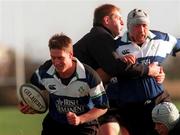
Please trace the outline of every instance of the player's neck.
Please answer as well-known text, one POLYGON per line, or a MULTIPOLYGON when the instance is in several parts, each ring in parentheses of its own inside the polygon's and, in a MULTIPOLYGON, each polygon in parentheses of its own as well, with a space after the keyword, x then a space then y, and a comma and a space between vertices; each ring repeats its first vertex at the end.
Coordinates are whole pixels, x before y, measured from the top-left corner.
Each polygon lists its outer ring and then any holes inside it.
POLYGON ((76 69, 76 62, 73 61, 72 64, 72 66, 64 72, 59 73, 59 76, 62 78, 69 78, 73 73, 74 75, 74 73, 76 69))

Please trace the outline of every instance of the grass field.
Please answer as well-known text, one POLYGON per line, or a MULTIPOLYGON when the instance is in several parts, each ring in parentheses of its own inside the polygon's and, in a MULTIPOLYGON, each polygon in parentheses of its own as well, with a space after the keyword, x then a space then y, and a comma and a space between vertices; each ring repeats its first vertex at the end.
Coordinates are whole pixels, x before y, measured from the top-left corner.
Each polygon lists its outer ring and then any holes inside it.
POLYGON ((0 107, 0 135, 40 135, 41 131, 41 125, 44 115, 40 114, 32 115, 27 115, 23 114, 15 107, 0 107))
MULTIPOLYGON (((41 126, 43 118, 46 115, 44 114, 40 114, 28 115, 23 114, 15 107, 0 107, 0 135, 40 135, 42 126, 41 126)), ((177 106, 179 109, 180 111, 180 101, 173 101, 177 106)))

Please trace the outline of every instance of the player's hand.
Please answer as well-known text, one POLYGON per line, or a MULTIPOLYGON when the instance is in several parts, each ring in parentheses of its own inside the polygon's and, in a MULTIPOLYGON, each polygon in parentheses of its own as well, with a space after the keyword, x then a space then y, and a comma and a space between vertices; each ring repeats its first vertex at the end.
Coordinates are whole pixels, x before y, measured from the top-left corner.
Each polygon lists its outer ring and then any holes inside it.
POLYGON ((22 113, 27 114, 33 114, 38 113, 36 111, 32 109, 29 105, 26 104, 21 101, 18 105, 18 108, 22 113))
POLYGON ((128 54, 120 58, 122 61, 128 64, 135 64, 136 62, 136 57, 135 56, 131 54, 128 54))
POLYGON ((74 125, 79 125, 80 123, 80 119, 76 114, 72 112, 68 112, 66 115, 67 117, 67 121, 68 119, 69 124, 74 125))
POLYGON ((158 84, 159 82, 159 84, 163 83, 163 82, 165 78, 165 74, 163 70, 163 67, 160 67, 160 72, 159 73, 155 78, 158 84))
POLYGON ((159 75, 160 71, 160 65, 159 67, 157 63, 151 63, 151 65, 150 63, 148 67, 149 67, 148 75, 152 77, 155 77, 159 75))

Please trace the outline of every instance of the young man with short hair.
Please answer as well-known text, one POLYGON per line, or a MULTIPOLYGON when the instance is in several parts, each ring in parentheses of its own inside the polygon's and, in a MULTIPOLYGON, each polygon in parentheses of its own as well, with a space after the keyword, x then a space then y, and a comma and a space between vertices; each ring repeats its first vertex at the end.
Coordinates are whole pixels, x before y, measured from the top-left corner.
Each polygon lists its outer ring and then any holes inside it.
MULTIPOLYGON (((42 90, 47 90, 49 94, 49 111, 46 116, 43 122, 43 126, 42 135, 58 135, 62 133, 69 135, 96 135, 98 131, 98 123, 97 118, 102 115, 106 112, 109 105, 105 90, 104 89, 103 84, 100 78, 96 72, 92 68, 87 65, 81 63, 77 58, 73 57, 73 53, 72 40, 67 36, 63 34, 55 34, 50 38, 49 43, 49 48, 51 60, 46 61, 43 65, 40 66, 32 76, 31 83, 37 87, 42 90)), ((20 111, 24 113, 34 113, 32 109, 28 105, 24 104, 20 104, 20 111)))

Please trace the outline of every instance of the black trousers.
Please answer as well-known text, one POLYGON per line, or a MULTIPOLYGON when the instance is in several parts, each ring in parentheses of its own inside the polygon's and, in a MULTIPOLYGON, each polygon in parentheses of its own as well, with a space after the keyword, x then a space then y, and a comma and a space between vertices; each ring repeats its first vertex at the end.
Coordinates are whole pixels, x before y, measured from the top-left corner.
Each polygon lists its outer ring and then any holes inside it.
POLYGON ((53 120, 49 114, 48 113, 44 120, 42 125, 43 127, 41 134, 42 135, 97 135, 98 129, 98 125, 95 121, 94 123, 81 124, 77 126, 75 126, 67 124, 61 124, 54 120, 53 120))

